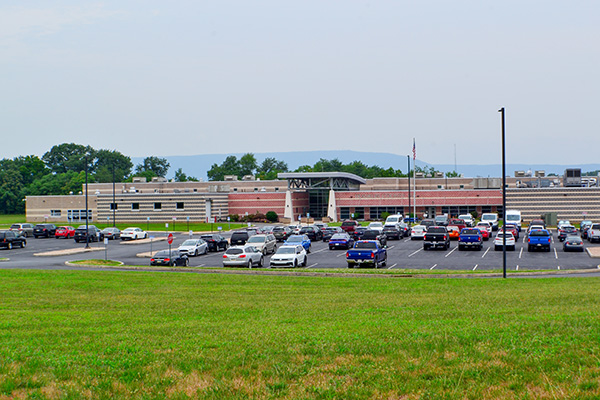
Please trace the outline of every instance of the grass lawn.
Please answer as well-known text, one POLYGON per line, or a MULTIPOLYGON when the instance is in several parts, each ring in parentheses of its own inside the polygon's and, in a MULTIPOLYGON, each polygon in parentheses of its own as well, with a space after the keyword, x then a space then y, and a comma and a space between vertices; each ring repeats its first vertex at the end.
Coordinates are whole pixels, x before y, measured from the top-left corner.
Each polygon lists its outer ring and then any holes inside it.
POLYGON ((70 261, 71 264, 81 265, 88 266, 86 265, 99 266, 117 266, 122 265, 122 263, 118 261, 113 260, 95 259, 90 259, 86 260, 82 260, 70 261))
POLYGON ((26 222, 26 219, 24 214, 0 214, 0 229, 7 229, 14 223, 26 222))
POLYGON ((313 399, 585 399, 600 398, 600 280, 580 278, 560 279, 384 279, 287 277, 131 272, 0 270, 0 398, 116 398, 313 399))

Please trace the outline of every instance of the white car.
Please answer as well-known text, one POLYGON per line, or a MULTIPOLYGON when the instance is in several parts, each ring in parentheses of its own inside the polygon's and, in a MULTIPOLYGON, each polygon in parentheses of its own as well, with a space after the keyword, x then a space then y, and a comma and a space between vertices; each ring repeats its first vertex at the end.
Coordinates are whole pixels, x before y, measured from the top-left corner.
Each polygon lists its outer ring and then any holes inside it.
POLYGON ((458 219, 461 219, 465 221, 465 223, 468 227, 472 227, 474 223, 474 220, 471 214, 462 214, 464 215, 459 215, 458 219))
POLYGON ((571 226, 571 224, 569 220, 560 220, 557 225, 557 229, 559 229, 563 226, 571 226))
POLYGON ((371 222, 368 226, 368 230, 375 230, 379 232, 380 234, 383 230, 383 223, 379 222, 371 222))
POLYGON ((274 255, 270 258, 270 267, 288 267, 307 266, 307 255, 306 251, 303 246, 299 245, 293 246, 281 246, 274 255))
POLYGON ((130 240, 143 239, 147 238, 147 233, 141 229, 136 227, 129 227, 122 231, 121 232, 121 240, 130 240))
POLYGON ((506 233, 501 232, 496 235, 496 236, 494 240, 495 251, 502 250, 503 246, 503 238, 505 234, 506 236, 506 246, 507 250, 515 250, 516 242, 514 235, 510 232, 506 232, 506 233))
POLYGON ((496 213, 483 213, 480 220, 483 222, 488 222, 491 224, 492 228, 494 231, 498 229, 499 220, 498 218, 498 214, 496 213))
POLYGON ((421 225, 417 225, 412 227, 411 232, 411 240, 423 239, 426 233, 427 229, 425 226, 421 225))
POLYGON ((181 254, 185 254, 188 256, 197 256, 201 254, 208 254, 208 246, 206 242, 202 239, 187 239, 180 245, 178 249, 181 254))
POLYGON ((527 230, 527 235, 529 235, 529 234, 532 230, 545 229, 545 227, 541 225, 530 225, 527 230))
POLYGON ((254 246, 265 255, 276 252, 277 246, 277 241, 273 234, 259 234, 249 237, 246 243, 250 245, 254 246))
POLYGON ((480 229, 481 229, 485 228, 487 231, 490 237, 491 237, 493 228, 491 223, 489 222, 481 221, 475 226, 477 227, 480 229))
POLYGON ((227 249, 223 255, 223 264, 225 267, 230 266, 250 267, 255 266, 262 267, 264 259, 263 253, 255 247, 250 245, 244 245, 242 246, 234 246, 227 249))

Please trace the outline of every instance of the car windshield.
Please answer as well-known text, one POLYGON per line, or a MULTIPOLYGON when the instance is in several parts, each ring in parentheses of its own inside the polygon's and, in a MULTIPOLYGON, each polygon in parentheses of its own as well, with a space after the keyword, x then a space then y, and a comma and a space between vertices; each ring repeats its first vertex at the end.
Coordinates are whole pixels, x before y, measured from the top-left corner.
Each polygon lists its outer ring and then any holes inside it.
POLYGON ((242 254, 244 252, 243 249, 237 248, 229 248, 225 253, 229 255, 235 255, 242 254))
POLYGON ((463 234, 470 235, 479 235, 480 233, 481 232, 477 229, 463 229, 461 233, 463 234))
POLYGON ((506 216, 506 220, 509 221, 520 221, 520 219, 519 215, 513 214, 507 214, 506 216))
POLYGON ((435 217, 435 220, 436 222, 441 221, 445 221, 447 218, 444 216, 439 216, 435 217))
POLYGON ((387 220, 387 222, 397 222, 399 221, 399 217, 388 217, 387 220))
POLYGON ((381 227, 382 225, 382 223, 380 222, 373 222, 369 224, 369 227, 381 227))
POLYGON ((331 240, 346 240, 347 238, 347 236, 343 234, 334 234, 331 238, 331 240))
POLYGON ((182 243, 182 246, 192 246, 196 245, 197 241, 195 240, 187 240, 182 243))
POLYGON ((248 243, 263 243, 266 241, 266 237, 262 236, 253 236, 249 238, 248 243))
POLYGON ((492 221, 496 220, 496 216, 492 214, 483 214, 481 219, 484 221, 492 221))
POLYGON ((341 226, 354 226, 355 224, 355 223, 351 221, 346 221, 348 222, 343 222, 341 226))
POLYGON ((281 247, 277 252, 276 254, 295 254, 296 250, 294 247, 281 247))
POLYGON ((549 236, 549 233, 547 231, 543 230, 534 230, 530 232, 530 236, 549 236))
POLYGON ((496 236, 499 238, 507 237, 505 238, 509 239, 512 239, 513 237, 514 236, 510 233, 503 234, 505 233, 500 233, 496 236))
POLYGON ((288 242, 302 242, 303 238, 300 236, 291 236, 288 240, 288 242))
POLYGON ((12 227, 11 228, 15 229, 16 227, 16 229, 20 228, 20 225, 18 224, 14 224, 10 226, 12 227))
POLYGON ((358 242, 357 244, 356 242, 355 248, 360 249, 376 249, 376 244, 373 242, 358 242))

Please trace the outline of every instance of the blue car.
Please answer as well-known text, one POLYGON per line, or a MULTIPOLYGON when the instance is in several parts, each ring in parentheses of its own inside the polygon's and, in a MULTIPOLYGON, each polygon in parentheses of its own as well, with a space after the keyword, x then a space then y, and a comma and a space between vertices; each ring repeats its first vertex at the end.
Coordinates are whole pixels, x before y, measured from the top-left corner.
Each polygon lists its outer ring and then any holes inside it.
POLYGON ((307 253, 310 253, 311 241, 308 237, 307 235, 291 235, 284 243, 284 245, 296 245, 300 244, 303 246, 307 253))
POLYGON ((332 236, 329 242, 329 250, 338 249, 348 249, 352 248, 354 244, 354 240, 346 233, 337 233, 332 236))

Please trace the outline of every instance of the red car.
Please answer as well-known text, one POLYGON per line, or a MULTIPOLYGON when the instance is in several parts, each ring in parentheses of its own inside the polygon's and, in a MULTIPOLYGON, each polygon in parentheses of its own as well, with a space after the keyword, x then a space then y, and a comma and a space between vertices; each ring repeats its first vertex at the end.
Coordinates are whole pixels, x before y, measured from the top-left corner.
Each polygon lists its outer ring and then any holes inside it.
POLYGON ((478 229, 479 229, 482 235, 482 239, 485 241, 489 240, 490 235, 488 231, 485 226, 481 226, 482 225, 474 227, 478 229))
POLYGON ((453 225, 458 227, 459 232, 463 229, 467 227, 465 221, 462 219, 451 219, 449 225, 453 225))
POLYGON ((345 231, 347 233, 352 234, 356 228, 357 227, 361 225, 356 221, 352 220, 345 220, 341 225, 341 229, 345 231))
MULTIPOLYGON (((506 225, 506 230, 507 232, 511 232, 517 241, 519 238, 519 233, 518 229, 515 225, 509 224, 506 225)), ((501 228, 500 231, 503 231, 503 228, 501 228)))
POLYGON ((65 239, 73 238, 75 234, 75 228, 71 226, 61 226, 56 228, 55 237, 55 238, 59 239, 60 238, 67 238, 65 239))

